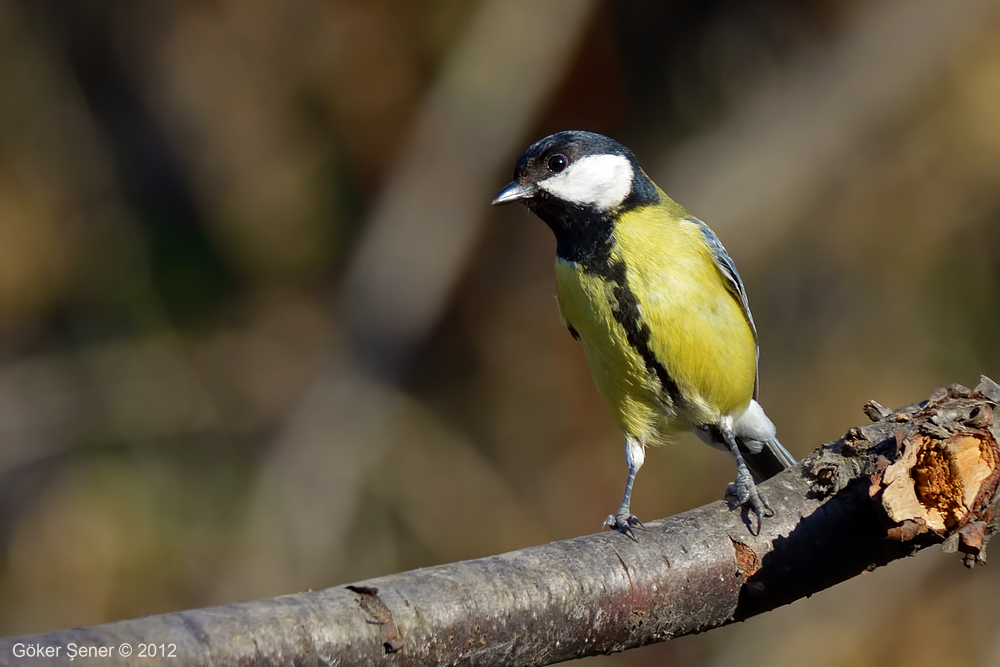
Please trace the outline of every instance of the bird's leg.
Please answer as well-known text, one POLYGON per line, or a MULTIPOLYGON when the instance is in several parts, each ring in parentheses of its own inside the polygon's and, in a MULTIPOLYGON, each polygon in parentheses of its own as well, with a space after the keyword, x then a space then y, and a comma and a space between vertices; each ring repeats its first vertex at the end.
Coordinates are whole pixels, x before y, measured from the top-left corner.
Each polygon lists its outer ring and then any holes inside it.
POLYGON ((632 490, 636 474, 644 462, 644 448, 641 442, 630 436, 625 437, 625 453, 628 472, 623 499, 616 515, 609 515, 604 523, 605 526, 626 534, 634 540, 636 539, 632 527, 645 528, 644 524, 634 515, 630 511, 630 503, 632 490))
POLYGON ((736 499, 736 506, 749 506, 756 516, 758 521, 757 530, 759 534, 763 518, 767 510, 766 516, 773 516, 773 511, 769 504, 765 495, 759 492, 740 451, 734 435, 731 429, 720 425, 720 430, 728 445, 737 465, 737 475, 735 481, 727 491, 727 495, 732 494, 736 499))

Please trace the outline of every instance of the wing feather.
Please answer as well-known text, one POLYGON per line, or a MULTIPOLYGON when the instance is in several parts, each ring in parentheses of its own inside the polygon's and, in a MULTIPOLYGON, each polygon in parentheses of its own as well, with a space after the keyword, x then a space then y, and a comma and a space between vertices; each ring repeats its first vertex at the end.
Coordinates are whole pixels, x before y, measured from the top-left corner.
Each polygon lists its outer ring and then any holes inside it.
MULTIPOLYGON (((686 221, 692 223, 698 228, 711 252, 714 263, 725 281, 730 292, 740 305, 753 334, 755 345, 757 341, 757 332, 742 279, 736 267, 734 262, 717 236, 703 221, 693 217, 687 217, 686 221)), ((757 400, 759 384, 759 368, 755 368, 755 380, 753 398, 757 400)), ((756 346, 756 356, 759 363, 759 346, 756 346)))

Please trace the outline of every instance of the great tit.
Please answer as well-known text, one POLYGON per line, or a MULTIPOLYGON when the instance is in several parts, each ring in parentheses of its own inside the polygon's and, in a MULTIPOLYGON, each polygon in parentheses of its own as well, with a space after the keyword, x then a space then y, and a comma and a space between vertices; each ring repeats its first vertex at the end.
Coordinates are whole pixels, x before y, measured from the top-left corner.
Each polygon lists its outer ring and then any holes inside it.
POLYGON ((771 506, 755 485, 796 462, 776 438, 775 427, 758 403, 758 337, 743 283, 732 259, 714 232, 664 193, 643 171, 632 152, 609 137, 587 131, 562 131, 532 144, 517 161, 513 180, 493 199, 493 205, 521 201, 550 227, 556 237, 557 298, 562 319, 572 336, 580 341, 597 388, 623 429, 628 472, 623 499, 616 514, 608 516, 605 525, 635 538, 632 528, 644 525, 629 509, 635 475, 643 464, 646 446, 663 443, 672 433, 690 429, 711 446, 732 453, 738 472, 729 490, 739 506, 746 506, 756 514, 758 528, 771 506))

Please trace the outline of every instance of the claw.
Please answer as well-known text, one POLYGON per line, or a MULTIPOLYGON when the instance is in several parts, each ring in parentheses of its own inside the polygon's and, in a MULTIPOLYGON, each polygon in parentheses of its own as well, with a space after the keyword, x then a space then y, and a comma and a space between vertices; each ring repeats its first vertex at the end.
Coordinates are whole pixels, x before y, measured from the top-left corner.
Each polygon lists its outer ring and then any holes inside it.
POLYGON ((767 516, 774 516, 774 512, 764 494, 759 492, 751 476, 747 475, 738 475, 734 483, 731 483, 727 489, 727 497, 734 497, 733 507, 746 507, 754 513, 757 519, 757 534, 760 534, 763 518, 767 516))
POLYGON ((646 528, 642 521, 632 514, 619 514, 617 515, 609 515, 604 522, 604 526, 628 536, 635 541, 638 541, 632 528, 637 528, 645 530, 646 528))

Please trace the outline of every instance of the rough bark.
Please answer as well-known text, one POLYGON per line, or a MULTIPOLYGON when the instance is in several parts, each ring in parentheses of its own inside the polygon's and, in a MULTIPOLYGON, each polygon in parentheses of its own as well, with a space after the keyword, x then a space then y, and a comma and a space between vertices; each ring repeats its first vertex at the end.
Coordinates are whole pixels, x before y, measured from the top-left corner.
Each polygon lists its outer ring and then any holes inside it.
POLYGON ((746 515, 718 502, 649 524, 634 542, 622 534, 607 532, 479 559, 412 571, 320 591, 157 616, 0 641, 0 665, 64 663, 73 649, 107 647, 100 664, 270 665, 275 664, 328 665, 546 664, 593 654, 619 651, 728 624, 773 609, 936 543, 963 553, 966 566, 985 562, 985 545, 994 530, 993 511, 1000 474, 997 409, 1000 387, 985 377, 975 391, 957 385, 936 391, 927 401, 892 412, 873 402, 864 407, 874 423, 854 428, 762 486, 775 510, 756 536, 746 515), (60 648, 59 657, 49 660, 17 656, 14 645, 60 648), (139 656, 140 644, 163 646, 177 657, 155 660, 139 656), (122 656, 122 644, 130 647, 131 655, 122 656))

